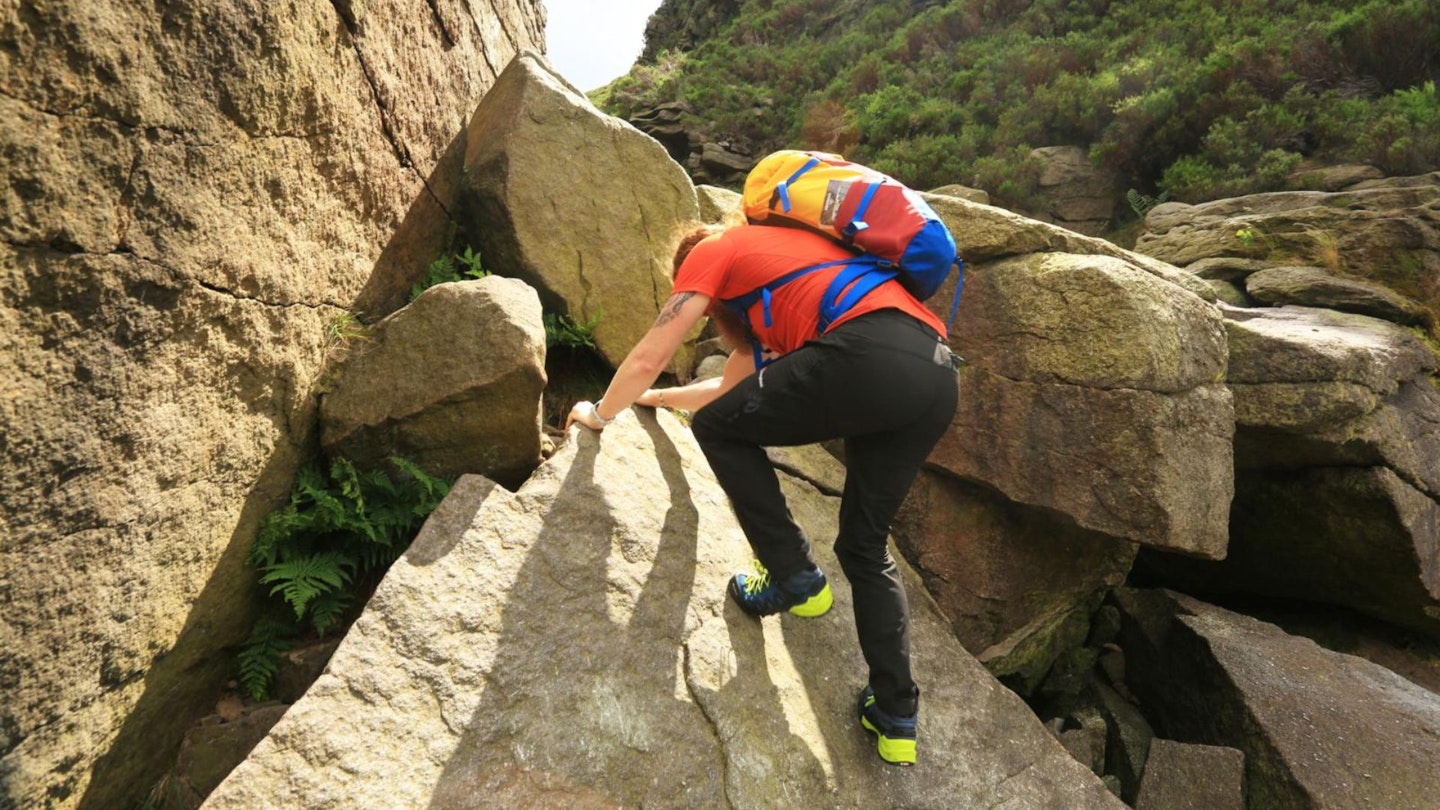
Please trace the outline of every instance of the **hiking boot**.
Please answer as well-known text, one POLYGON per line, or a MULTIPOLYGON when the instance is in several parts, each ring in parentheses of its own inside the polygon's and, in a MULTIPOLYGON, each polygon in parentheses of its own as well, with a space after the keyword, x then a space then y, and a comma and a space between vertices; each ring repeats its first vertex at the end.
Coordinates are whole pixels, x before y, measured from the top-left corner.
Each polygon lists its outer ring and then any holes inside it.
POLYGON ((727 590, 730 596, 744 612, 757 617, 771 615, 786 610, 801 617, 819 617, 832 607, 833 596, 825 576, 816 567, 791 575, 782 583, 774 582, 762 564, 757 559, 753 563, 754 573, 733 575, 727 590))
POLYGON ((860 694, 858 710, 862 727, 878 736, 878 753, 882 760, 889 764, 904 766, 914 765, 916 761, 917 731, 917 715, 899 717, 888 714, 880 709, 876 703, 873 689, 867 685, 860 694))

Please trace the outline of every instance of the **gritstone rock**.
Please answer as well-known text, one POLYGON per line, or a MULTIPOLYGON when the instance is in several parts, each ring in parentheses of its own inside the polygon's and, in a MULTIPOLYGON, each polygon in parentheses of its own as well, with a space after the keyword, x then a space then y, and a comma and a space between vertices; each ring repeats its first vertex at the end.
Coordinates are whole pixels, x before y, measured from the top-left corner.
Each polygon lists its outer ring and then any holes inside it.
POLYGON ((314 434, 313 383, 327 355, 327 328, 349 310, 380 317, 401 304, 411 283, 449 242, 465 117, 515 50, 543 42, 543 12, 538 1, 301 3, 88 0, 56 3, 8 3, 0 14, 0 142, 7 193, 0 195, 0 436, 0 628, 0 807, 135 807, 172 763, 181 739, 234 663, 222 650, 243 640, 253 616, 255 574, 241 564, 261 518, 280 501, 314 434))
MULTIPOLYGON (((467 132, 464 177, 466 212, 470 230, 494 272, 523 279, 538 289, 547 311, 567 316, 577 323, 595 323, 594 339, 600 353, 615 367, 649 329, 670 293, 673 240, 680 227, 698 219, 697 197, 690 180, 659 143, 622 120, 603 114, 552 70, 542 57, 529 52, 514 59, 476 109, 467 132)), ((688 369, 688 354, 683 350, 676 355, 673 370, 688 369)))
POLYGON ((1275 626, 1169 591, 1117 592, 1117 601, 1125 614, 1124 647, 1131 662, 1129 682, 1164 737, 1243 750, 1249 806, 1303 810, 1327 807, 1383 807, 1389 810, 1433 810, 1440 781, 1440 697, 1367 660, 1326 650, 1307 639, 1288 635, 1275 626))
POLYGON ((378 464, 391 455, 403 456, 433 475, 448 478, 464 473, 484 474, 514 489, 539 465, 541 453, 541 393, 545 385, 545 333, 536 291, 519 280, 491 276, 477 280, 440 284, 425 291, 414 302, 379 323, 365 339, 357 341, 336 374, 332 390, 321 399, 322 443, 327 450, 363 466, 378 464))
POLYGON ((206 803, 208 810, 259 807, 473 807, 499 796, 512 806, 538 806, 547 800, 591 807, 963 807, 995 804, 1061 810, 1122 807, 1090 771, 1069 757, 1027 708, 962 650, 914 575, 908 573, 917 677, 924 687, 920 768, 886 767, 854 716, 854 698, 865 678, 850 614, 850 592, 830 550, 838 503, 798 480, 782 477, 794 516, 814 540, 819 561, 833 576, 837 607, 822 619, 746 617, 724 597, 725 581, 749 561, 748 547, 696 444, 677 419, 647 410, 626 413, 600 434, 581 429, 515 494, 478 477, 463 477, 388 575, 318 682, 206 803))

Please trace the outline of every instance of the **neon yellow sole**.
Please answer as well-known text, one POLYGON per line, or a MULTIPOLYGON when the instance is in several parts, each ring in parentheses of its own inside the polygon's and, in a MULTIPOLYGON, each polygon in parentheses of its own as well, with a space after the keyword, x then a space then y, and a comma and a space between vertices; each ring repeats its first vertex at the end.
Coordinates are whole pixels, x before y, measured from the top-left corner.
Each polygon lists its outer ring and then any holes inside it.
POLYGON ((833 597, 831 589, 827 581, 821 591, 804 602, 789 609, 790 613, 803 617, 818 617, 829 611, 833 604, 833 597))
POLYGON ((900 739, 891 739, 882 734, 868 719, 861 717, 861 723, 864 728, 877 735, 879 756, 886 762, 893 765, 910 766, 915 765, 917 758, 917 747, 916 740, 900 739))

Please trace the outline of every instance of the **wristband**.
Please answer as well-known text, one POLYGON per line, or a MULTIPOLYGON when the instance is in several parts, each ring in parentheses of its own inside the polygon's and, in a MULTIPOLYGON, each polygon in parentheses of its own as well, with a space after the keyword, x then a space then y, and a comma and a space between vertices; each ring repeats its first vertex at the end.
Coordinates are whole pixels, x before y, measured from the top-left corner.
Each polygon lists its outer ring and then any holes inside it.
POLYGON ((607 419, 601 416, 598 411, 599 405, 603 403, 603 399, 592 404, 590 411, 592 415, 602 428, 613 422, 618 416, 618 414, 614 417, 607 419))

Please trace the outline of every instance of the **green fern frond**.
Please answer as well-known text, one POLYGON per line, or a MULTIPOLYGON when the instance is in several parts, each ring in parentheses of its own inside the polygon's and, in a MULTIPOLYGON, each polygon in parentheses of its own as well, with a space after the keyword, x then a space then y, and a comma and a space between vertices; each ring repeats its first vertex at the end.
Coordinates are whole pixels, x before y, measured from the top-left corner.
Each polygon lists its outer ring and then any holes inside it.
POLYGON ((355 567, 355 561, 340 552, 324 552, 282 561, 262 568, 261 584, 273 584, 270 595, 278 594, 294 609, 297 620, 304 617, 306 608, 311 601, 320 595, 340 589, 351 581, 351 575, 355 567))
POLYGON ((237 657, 240 683, 248 695, 255 701, 264 700, 276 675, 281 655, 293 646, 296 630, 292 624, 271 616, 264 616, 257 621, 248 638, 242 645, 237 657))
POLYGON ((323 637, 327 631, 336 625, 354 602, 354 595, 344 591, 335 591, 317 596, 310 604, 310 622, 316 633, 323 637))

